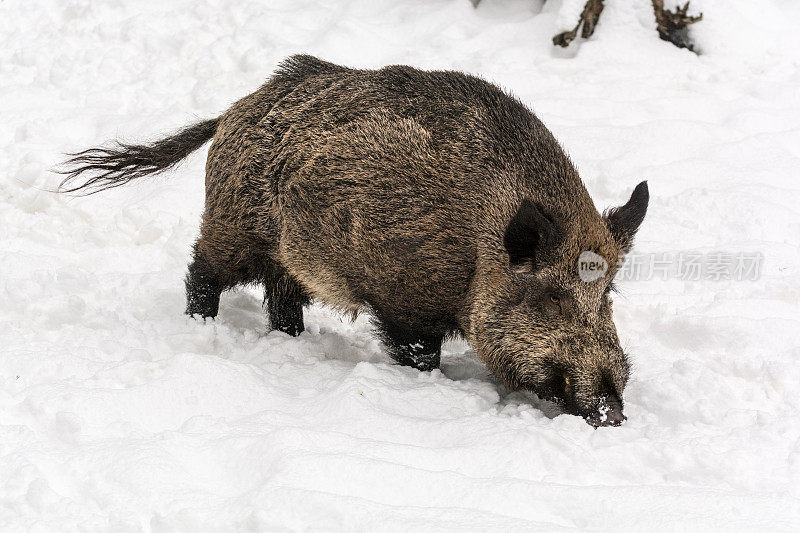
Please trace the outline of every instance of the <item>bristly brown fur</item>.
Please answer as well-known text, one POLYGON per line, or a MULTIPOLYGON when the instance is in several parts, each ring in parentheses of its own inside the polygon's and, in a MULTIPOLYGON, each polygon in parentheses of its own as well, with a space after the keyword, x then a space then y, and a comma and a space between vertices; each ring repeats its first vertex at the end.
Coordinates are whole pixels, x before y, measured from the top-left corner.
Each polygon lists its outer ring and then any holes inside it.
POLYGON ((442 339, 465 335, 490 370, 511 387, 524 387, 562 403, 569 412, 582 415, 594 425, 622 423, 622 396, 630 369, 616 335, 608 293, 619 255, 626 252, 647 208, 646 184, 639 185, 628 203, 603 217, 596 209, 574 167, 546 126, 522 103, 486 81, 459 72, 419 70, 402 65, 373 70, 350 69, 307 56, 293 56, 261 88, 237 102, 221 116, 151 145, 91 150, 75 156, 68 178, 99 173, 73 190, 109 188, 170 167, 213 135, 206 167, 206 201, 201 228, 186 281, 188 314, 216 316, 221 291, 239 284, 258 282, 265 286, 265 304, 271 327, 295 335, 303 330, 303 307, 313 299, 348 312, 370 311, 389 352, 397 361, 423 370, 438 367, 442 339), (577 262, 581 252, 592 251, 610 264, 603 276, 589 283, 579 280, 577 262))

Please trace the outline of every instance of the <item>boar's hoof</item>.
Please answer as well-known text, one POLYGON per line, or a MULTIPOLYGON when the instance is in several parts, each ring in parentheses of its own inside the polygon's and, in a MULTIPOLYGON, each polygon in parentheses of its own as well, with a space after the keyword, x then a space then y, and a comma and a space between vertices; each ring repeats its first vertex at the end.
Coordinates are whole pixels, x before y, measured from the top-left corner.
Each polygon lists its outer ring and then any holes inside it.
POLYGON ((270 298, 266 303, 269 325, 271 329, 283 332, 295 337, 304 331, 303 304, 298 301, 291 301, 287 299, 279 300, 276 298, 270 298))
POLYGON ((187 305, 185 313, 191 316, 199 316, 203 318, 212 318, 216 317, 218 313, 220 294, 221 290, 217 290, 217 287, 207 284, 200 284, 190 285, 187 281, 187 286, 186 290, 187 296, 187 305))
POLYGON ((440 364, 440 355, 439 351, 432 353, 425 353, 421 350, 422 346, 420 343, 399 347, 395 347, 391 352, 391 357, 401 365, 415 368, 422 371, 428 371, 439 368, 440 364))
POLYGON ((283 324, 271 324, 271 329, 277 330, 290 335, 291 336, 296 337, 304 331, 304 325, 302 321, 296 322, 290 322, 283 324))
POLYGON ((389 355, 400 365, 412 367, 422 371, 428 371, 439 368, 440 362, 441 344, 442 340, 419 341, 411 343, 397 343, 390 340, 386 343, 389 350, 389 355))
POLYGON ((292 278, 285 274, 271 280, 265 285, 264 306, 268 316, 268 322, 271 329, 283 332, 295 337, 304 331, 304 308, 310 301, 301 286, 292 278))
POLYGON ((444 333, 420 332, 417 328, 382 317, 376 317, 372 320, 378 330, 378 334, 387 348, 388 354, 400 365, 412 367, 422 371, 428 371, 439 368, 440 362, 441 346, 444 339, 444 333))
POLYGON ((203 257, 199 255, 195 246, 195 256, 193 261, 189 266, 185 281, 187 304, 185 314, 192 316, 198 315, 203 318, 216 317, 218 312, 220 297, 223 287, 214 273, 210 265, 203 257))

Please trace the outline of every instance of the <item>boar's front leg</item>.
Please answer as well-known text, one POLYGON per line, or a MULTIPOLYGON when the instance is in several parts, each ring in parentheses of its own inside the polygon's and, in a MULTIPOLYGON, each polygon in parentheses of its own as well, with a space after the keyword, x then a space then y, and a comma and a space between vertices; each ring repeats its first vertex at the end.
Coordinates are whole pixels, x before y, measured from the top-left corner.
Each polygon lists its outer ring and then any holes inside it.
POLYGON ((303 309, 310 301, 304 290, 288 273, 283 272, 269 278, 265 284, 264 306, 267 312, 270 328, 286 333, 292 336, 297 336, 304 331, 303 309))
POLYGON ((445 334, 422 332, 416 328, 377 317, 375 323, 379 330, 380 336, 387 348, 389 355, 401 365, 408 366, 424 371, 428 371, 439 368, 440 364, 441 347, 445 334))

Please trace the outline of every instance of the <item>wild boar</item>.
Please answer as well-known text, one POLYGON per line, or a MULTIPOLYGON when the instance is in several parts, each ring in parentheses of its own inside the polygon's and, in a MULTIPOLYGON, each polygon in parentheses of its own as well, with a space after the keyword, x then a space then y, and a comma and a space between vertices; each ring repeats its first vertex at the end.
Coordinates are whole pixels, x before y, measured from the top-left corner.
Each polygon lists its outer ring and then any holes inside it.
POLYGON ((598 426, 621 424, 630 364, 620 346, 612 316, 611 282, 645 215, 649 199, 646 181, 637 185, 626 204, 599 214, 572 163, 543 123, 517 99, 478 77, 450 71, 422 71, 406 66, 390 66, 377 70, 349 69, 303 54, 286 59, 260 89, 238 101, 219 117, 192 126, 153 144, 121 144, 86 150, 69 158, 60 191, 92 193, 169 169, 213 137, 206 165, 204 215, 186 280, 187 314, 216 317, 221 292, 240 284, 259 283, 265 287, 265 305, 270 327, 296 336, 304 330, 303 308, 315 300, 349 313, 369 312, 393 360, 425 371, 439 367, 442 340, 459 334, 467 339, 493 374, 512 389, 525 388, 598 426), (579 263, 586 252, 606 267, 589 279, 579 273, 579 263))

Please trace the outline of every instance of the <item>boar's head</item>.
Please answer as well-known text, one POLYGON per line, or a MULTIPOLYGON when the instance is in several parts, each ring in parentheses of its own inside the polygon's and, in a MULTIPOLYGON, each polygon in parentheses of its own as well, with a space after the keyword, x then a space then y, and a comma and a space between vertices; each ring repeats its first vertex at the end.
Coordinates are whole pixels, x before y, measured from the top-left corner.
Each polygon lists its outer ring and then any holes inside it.
POLYGON ((601 215, 589 204, 575 212, 558 212, 529 200, 523 200, 504 230, 502 250, 495 252, 494 267, 481 271, 480 263, 476 277, 479 296, 474 304, 470 319, 471 341, 489 368, 510 387, 531 390, 542 398, 559 403, 566 412, 581 416, 592 426, 618 426, 626 419, 623 413, 623 394, 629 375, 629 362, 620 345, 613 319, 610 294, 621 257, 630 250, 633 238, 646 213, 649 197, 646 181, 637 186, 628 202, 601 215), (506 261, 498 269, 501 257, 506 261))

